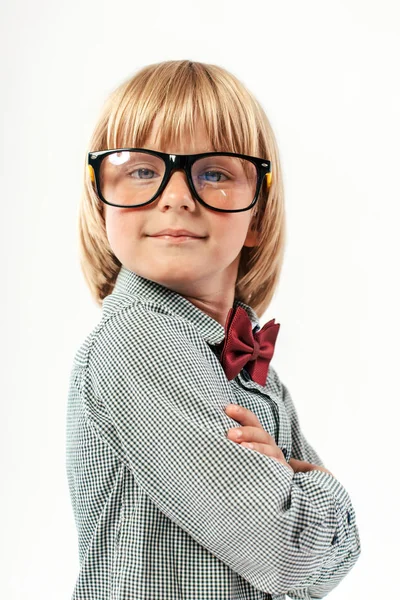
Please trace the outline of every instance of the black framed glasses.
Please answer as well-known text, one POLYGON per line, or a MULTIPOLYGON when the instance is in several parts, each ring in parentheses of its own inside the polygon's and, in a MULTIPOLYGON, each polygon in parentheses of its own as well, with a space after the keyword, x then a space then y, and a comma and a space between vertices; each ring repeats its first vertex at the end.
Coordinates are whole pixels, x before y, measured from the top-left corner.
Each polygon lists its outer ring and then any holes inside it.
POLYGON ((184 170, 192 195, 203 205, 210 209, 222 212, 239 212, 248 210, 254 206, 257 201, 263 180, 267 177, 267 193, 271 184, 271 161, 257 157, 228 152, 212 152, 188 155, 170 154, 143 148, 119 148, 88 153, 88 169, 92 183, 100 199, 108 205, 125 208, 132 208, 146 205, 154 201, 164 190, 174 170, 184 170))

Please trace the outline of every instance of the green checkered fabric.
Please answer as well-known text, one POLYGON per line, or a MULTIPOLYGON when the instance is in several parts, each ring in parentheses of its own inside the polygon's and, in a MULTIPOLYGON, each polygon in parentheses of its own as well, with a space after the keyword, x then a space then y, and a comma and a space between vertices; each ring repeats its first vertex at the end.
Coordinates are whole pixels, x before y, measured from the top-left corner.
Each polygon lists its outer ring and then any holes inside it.
MULTIPOLYGON (((281 449, 287 461, 292 457, 325 466, 302 433, 298 415, 289 392, 271 364, 265 387, 251 380, 245 368, 228 382, 214 347, 224 339, 224 327, 181 295, 122 266, 113 293, 104 299, 101 319, 79 348, 72 365, 67 410, 66 468, 73 511, 77 529, 80 566, 72 596, 73 600, 284 600, 285 594, 294 599, 321 598, 338 585, 360 556, 360 544, 354 509, 347 491, 333 475, 318 470, 294 473, 274 458, 242 446, 226 437, 228 429, 240 425, 223 411, 228 404, 238 404, 253 411, 281 449)), ((234 300, 247 311, 256 331, 261 327, 257 316, 250 306, 234 300)))

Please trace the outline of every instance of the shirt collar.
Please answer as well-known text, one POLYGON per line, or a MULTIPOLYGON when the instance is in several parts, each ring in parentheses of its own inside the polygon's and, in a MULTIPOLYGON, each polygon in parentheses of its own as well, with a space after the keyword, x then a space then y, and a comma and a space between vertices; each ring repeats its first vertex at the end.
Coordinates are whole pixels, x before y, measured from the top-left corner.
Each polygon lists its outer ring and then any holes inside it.
MULTIPOLYGON (((119 297, 133 296, 142 300, 165 308, 179 317, 186 319, 196 327, 207 343, 218 344, 225 338, 225 328, 216 320, 204 312, 183 296, 158 283, 141 276, 122 265, 117 277, 112 293, 103 300, 103 314, 113 311, 120 304, 119 297)), ((254 332, 260 330, 260 322, 256 313, 249 305, 235 299, 233 303, 233 307, 241 306, 248 313, 254 332)))

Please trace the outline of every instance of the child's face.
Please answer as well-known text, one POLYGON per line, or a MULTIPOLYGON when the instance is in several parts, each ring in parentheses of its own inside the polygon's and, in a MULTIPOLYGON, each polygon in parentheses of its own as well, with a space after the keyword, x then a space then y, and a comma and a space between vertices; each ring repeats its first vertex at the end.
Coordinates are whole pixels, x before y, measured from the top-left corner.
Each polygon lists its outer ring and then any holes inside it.
MULTIPOLYGON (((108 240, 115 255, 125 267, 144 277, 159 283, 187 297, 208 301, 223 297, 231 305, 233 297, 242 246, 255 246, 257 242, 256 233, 249 228, 254 209, 236 213, 222 213, 206 208, 193 198, 184 171, 174 171, 164 191, 154 202, 142 207, 122 208, 104 205, 104 211, 108 240), (150 237, 164 228, 186 229, 204 237, 180 243, 174 243, 159 237, 150 237)), ((213 150, 203 128, 199 125, 195 138, 186 138, 182 145, 168 148, 162 151, 179 154, 194 154, 213 150)), ((155 137, 158 125, 157 117, 143 148, 162 150, 157 146, 155 137)))

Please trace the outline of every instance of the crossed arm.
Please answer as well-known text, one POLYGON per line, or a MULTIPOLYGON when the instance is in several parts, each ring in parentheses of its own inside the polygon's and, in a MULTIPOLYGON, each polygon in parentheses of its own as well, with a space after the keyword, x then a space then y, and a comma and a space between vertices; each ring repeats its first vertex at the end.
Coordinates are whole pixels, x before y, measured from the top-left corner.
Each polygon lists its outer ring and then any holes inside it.
MULTIPOLYGON (((154 327, 148 328, 148 311, 138 303, 127 312, 114 314, 95 335, 82 382, 82 390, 87 418, 97 435, 104 439, 132 472, 149 497, 162 512, 218 558, 258 589, 271 594, 287 594, 293 598, 321 598, 337 585, 352 567, 361 553, 354 511, 348 493, 332 474, 317 469, 295 472, 271 457, 239 446, 226 436, 228 429, 238 424, 224 412, 228 400, 235 401, 229 385, 225 386, 198 348, 180 328, 187 325, 174 322, 174 335, 164 339, 157 333, 169 324, 163 314, 151 313, 152 322, 160 320, 154 327)), ((291 416, 294 454, 297 460, 323 466, 318 456, 302 436, 288 391, 282 385, 281 392, 291 416)))

